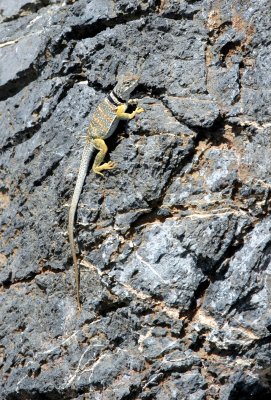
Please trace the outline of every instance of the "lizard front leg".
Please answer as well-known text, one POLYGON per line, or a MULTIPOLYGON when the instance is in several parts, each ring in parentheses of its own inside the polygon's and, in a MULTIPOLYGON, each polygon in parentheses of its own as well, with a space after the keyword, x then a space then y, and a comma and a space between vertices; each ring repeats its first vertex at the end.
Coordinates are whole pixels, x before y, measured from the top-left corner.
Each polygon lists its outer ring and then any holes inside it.
POLYGON ((121 104, 123 105, 118 106, 116 110, 116 115, 118 119, 123 120, 129 120, 135 117, 135 115, 140 113, 144 112, 144 109, 139 107, 138 107, 131 113, 125 113, 127 106, 126 104, 121 104))
POLYGON ((99 151, 95 158, 93 163, 92 170, 96 173, 102 176, 104 176, 104 174, 100 172, 104 170, 109 170, 115 168, 116 164, 117 163, 110 161, 107 163, 102 163, 106 154, 108 150, 108 148, 105 142, 102 138, 96 138, 91 140, 91 142, 95 149, 99 151))

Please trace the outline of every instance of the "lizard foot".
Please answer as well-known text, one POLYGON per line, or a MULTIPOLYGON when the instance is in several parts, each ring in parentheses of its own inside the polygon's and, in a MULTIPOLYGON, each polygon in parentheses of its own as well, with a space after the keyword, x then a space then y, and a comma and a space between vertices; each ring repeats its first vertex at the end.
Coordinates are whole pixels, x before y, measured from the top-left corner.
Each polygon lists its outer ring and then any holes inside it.
POLYGON ((117 164, 114 162, 110 161, 107 163, 105 163, 100 166, 100 168, 104 169, 105 170, 109 170, 115 168, 117 164))
POLYGON ((98 174, 102 176, 104 176, 104 174, 100 172, 104 170, 110 170, 116 167, 117 164, 114 162, 110 161, 107 163, 105 163, 99 166, 95 167, 93 167, 93 171, 98 174))
POLYGON ((135 113, 138 113, 136 114, 144 112, 144 109, 140 107, 137 107, 135 111, 135 113))

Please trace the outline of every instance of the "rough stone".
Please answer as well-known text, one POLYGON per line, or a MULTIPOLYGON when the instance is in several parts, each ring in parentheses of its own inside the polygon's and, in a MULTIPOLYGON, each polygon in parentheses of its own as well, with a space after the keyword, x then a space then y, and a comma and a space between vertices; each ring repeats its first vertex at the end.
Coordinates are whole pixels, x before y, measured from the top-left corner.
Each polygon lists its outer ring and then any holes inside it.
POLYGON ((271 135, 270 110, 270 0, 225 1, 129 0, 0 0, 0 305, 0 399, 15 400, 101 399, 106 400, 150 399, 225 400, 268 400, 271 395, 270 372, 271 291, 270 250, 271 237, 270 204, 271 135), (109 158, 117 163, 117 168, 98 178, 89 170, 79 202, 75 230, 80 261, 82 312, 76 311, 75 280, 67 234, 67 215, 81 157, 85 134, 94 106, 113 88, 118 75, 128 70, 140 74, 139 85, 133 94, 145 111, 127 123, 121 123, 108 142, 109 158))

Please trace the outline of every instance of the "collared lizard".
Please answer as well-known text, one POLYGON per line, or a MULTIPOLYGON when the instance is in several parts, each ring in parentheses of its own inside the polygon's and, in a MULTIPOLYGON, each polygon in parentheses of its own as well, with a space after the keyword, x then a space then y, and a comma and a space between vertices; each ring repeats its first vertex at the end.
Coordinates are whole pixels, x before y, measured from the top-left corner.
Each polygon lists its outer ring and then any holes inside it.
POLYGON ((78 203, 87 172, 90 160, 93 154, 94 150, 99 150, 93 162, 92 170, 96 173, 103 176, 101 171, 113 169, 116 165, 113 161, 102 163, 107 152, 107 146, 104 140, 111 136, 114 132, 118 124, 119 120, 129 120, 135 117, 135 115, 144 111, 143 108, 136 107, 134 111, 130 113, 125 112, 129 104, 137 104, 137 99, 130 99, 130 95, 138 83, 139 77, 130 73, 121 77, 114 88, 107 97, 100 102, 93 114, 87 131, 86 142, 83 151, 76 183, 69 211, 68 228, 69 239, 75 272, 77 304, 79 311, 81 307, 80 298, 80 286, 79 271, 74 239, 74 221, 78 203))

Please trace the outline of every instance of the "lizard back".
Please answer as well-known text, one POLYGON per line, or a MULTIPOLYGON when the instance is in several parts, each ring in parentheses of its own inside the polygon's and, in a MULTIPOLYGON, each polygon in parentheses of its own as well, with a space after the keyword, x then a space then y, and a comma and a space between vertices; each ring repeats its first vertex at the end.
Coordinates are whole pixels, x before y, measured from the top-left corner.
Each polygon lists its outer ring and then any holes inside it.
POLYGON ((92 138, 101 138, 105 139, 111 136, 116 128, 118 123, 118 119, 116 116, 116 105, 112 104, 108 98, 104 98, 99 104, 92 115, 88 130, 88 135, 92 138))

